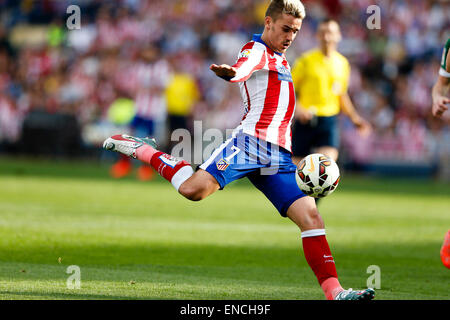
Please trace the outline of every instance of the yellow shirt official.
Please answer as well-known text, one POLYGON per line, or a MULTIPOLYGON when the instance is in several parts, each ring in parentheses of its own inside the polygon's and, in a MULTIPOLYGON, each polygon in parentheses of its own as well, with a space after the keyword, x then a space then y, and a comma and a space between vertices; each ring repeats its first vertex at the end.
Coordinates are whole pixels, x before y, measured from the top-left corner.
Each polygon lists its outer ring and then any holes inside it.
POLYGON ((350 66, 348 60, 341 54, 337 52, 333 52, 330 57, 326 57, 319 49, 315 49, 306 52, 295 61, 292 71, 292 75, 294 83, 296 94, 301 107, 310 110, 318 116, 332 116, 337 115, 340 111, 340 106, 339 97, 347 91, 350 74, 350 66))
POLYGON ((175 74, 172 78, 166 89, 167 109, 168 113, 172 115, 186 116, 190 114, 195 103, 199 99, 200 95, 198 88, 193 77, 187 74, 175 74))

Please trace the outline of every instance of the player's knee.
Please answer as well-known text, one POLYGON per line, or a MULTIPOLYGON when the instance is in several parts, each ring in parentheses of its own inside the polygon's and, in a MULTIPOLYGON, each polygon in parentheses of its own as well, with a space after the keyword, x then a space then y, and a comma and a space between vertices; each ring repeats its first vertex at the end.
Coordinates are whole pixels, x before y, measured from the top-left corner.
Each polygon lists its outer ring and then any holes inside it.
POLYGON ((306 212, 308 216, 310 221, 316 225, 321 225, 323 224, 323 220, 317 208, 318 207, 310 207, 312 208, 307 208, 306 212))
POLYGON ((202 189, 195 186, 193 186, 189 184, 183 183, 180 187, 178 191, 182 195, 189 200, 194 201, 199 201, 205 198, 204 193, 202 189))
POLYGON ((298 227, 302 230, 319 229, 323 229, 324 227, 324 223, 322 218, 317 209, 309 209, 305 211, 305 216, 300 220, 298 221, 301 223, 297 223, 298 227))
POLYGON ((324 228, 324 223, 322 218, 317 208, 313 199, 309 197, 305 197, 296 201, 288 210, 287 215, 301 230, 320 229, 324 228))

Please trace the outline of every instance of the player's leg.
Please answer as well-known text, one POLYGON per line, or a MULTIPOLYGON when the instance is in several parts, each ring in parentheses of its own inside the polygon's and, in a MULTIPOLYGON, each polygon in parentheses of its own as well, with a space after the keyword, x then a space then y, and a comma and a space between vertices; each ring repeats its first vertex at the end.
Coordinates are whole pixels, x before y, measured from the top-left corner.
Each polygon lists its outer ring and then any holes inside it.
POLYGON ((335 266, 330 249, 326 240, 324 222, 317 209, 314 199, 305 195, 298 187, 295 180, 295 172, 278 173, 272 176, 254 175, 249 176, 250 181, 261 191, 265 194, 283 217, 288 217, 300 228, 304 254, 307 261, 317 278, 324 292, 327 299, 333 299, 336 294, 343 290, 339 283, 335 266))
POLYGON ((317 209, 314 199, 310 197, 304 197, 295 201, 288 209, 286 215, 300 228, 301 232, 302 244, 305 257, 309 265, 313 271, 328 300, 334 299, 337 294, 343 290, 338 280, 335 263, 325 235, 325 228, 323 220, 317 209))
POLYGON ((308 196, 301 197, 303 198, 298 199, 290 205, 285 215, 290 218, 300 229, 303 232, 309 231, 309 230, 324 229, 324 222, 316 206, 313 198, 308 196))
POLYGON ((334 260, 326 238, 324 223, 313 198, 306 196, 298 187, 295 180, 295 166, 287 172, 280 172, 274 175, 259 175, 255 173, 248 176, 250 181, 261 191, 265 194, 283 217, 288 217, 300 228, 304 254, 307 261, 317 278, 320 285, 324 292, 327 299, 343 298, 348 299, 372 299, 375 292, 371 289, 358 291, 350 290, 344 290, 339 283, 334 260))
POLYGON ((215 178, 208 172, 204 170, 200 169, 189 178, 183 183, 179 186, 178 192, 186 198, 192 201, 198 201, 202 200, 210 195, 216 191, 220 189, 220 186, 215 178))
POLYGON ((258 156, 257 139, 246 135, 241 132, 237 132, 214 151, 211 155, 199 168, 197 172, 180 186, 179 192, 189 199, 194 201, 201 200, 217 190, 222 189, 229 183, 241 178, 254 171, 259 166, 255 163, 251 163, 251 159, 256 159, 258 156))
POLYGON ((334 259, 326 237, 324 222, 317 209, 314 199, 310 197, 304 197, 295 201, 289 208, 286 214, 300 229, 304 254, 307 261, 314 273, 327 299, 330 300, 334 299, 341 300, 371 300, 374 296, 374 290, 370 288, 363 290, 344 290, 340 284, 338 278, 334 259))
POLYGON ((177 158, 156 149, 156 142, 152 139, 141 139, 126 135, 117 135, 106 139, 103 145, 105 149, 115 151, 139 160, 152 166, 160 175, 171 183, 177 191, 189 200, 197 201, 202 199, 219 189, 219 185, 213 176, 204 170, 200 170, 194 173, 193 169, 189 163, 181 158, 177 158))
POLYGON ((450 230, 448 230, 445 236, 444 241, 441 248, 440 252, 441 260, 444 266, 448 268, 450 268, 450 230))

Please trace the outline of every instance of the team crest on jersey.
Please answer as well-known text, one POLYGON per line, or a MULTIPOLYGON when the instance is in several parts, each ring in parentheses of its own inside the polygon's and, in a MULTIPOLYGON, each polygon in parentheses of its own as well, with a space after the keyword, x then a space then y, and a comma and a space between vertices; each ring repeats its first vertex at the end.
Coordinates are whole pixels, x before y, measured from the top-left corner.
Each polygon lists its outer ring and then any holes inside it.
POLYGON ((243 58, 248 58, 250 56, 250 52, 252 52, 248 49, 243 50, 240 54, 239 53, 238 59, 243 58))
POLYGON ((222 160, 218 161, 216 165, 218 170, 221 171, 225 171, 229 165, 229 163, 227 163, 224 159, 220 159, 222 160))
POLYGON ((293 82, 292 77, 290 70, 283 65, 279 65, 281 66, 276 66, 276 68, 278 72, 278 80, 283 81, 293 82))

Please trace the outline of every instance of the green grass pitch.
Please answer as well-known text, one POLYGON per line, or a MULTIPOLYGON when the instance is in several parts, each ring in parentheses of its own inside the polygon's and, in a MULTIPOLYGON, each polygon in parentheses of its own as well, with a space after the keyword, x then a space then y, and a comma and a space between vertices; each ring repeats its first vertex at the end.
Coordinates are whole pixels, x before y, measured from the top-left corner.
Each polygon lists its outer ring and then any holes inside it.
MULTIPOLYGON (((120 181, 108 178, 108 167, 81 162, 59 162, 0 159, 0 299, 285 299, 325 299, 303 255, 299 231, 293 223, 281 217, 261 193, 245 181, 238 181, 201 202, 193 203, 184 199, 174 191, 171 185, 161 179, 149 182, 140 182, 131 177, 120 181), (70 264, 80 266, 81 289, 67 288, 67 268, 70 264)), ((327 235, 336 263, 341 283, 344 287, 365 288, 370 265, 380 267, 380 288, 376 293, 376 299, 450 299, 450 271, 441 264, 439 252, 444 236, 450 225, 450 209, 449 184, 418 180, 392 180, 344 175, 336 192, 322 201, 319 208, 326 224, 327 235)))

